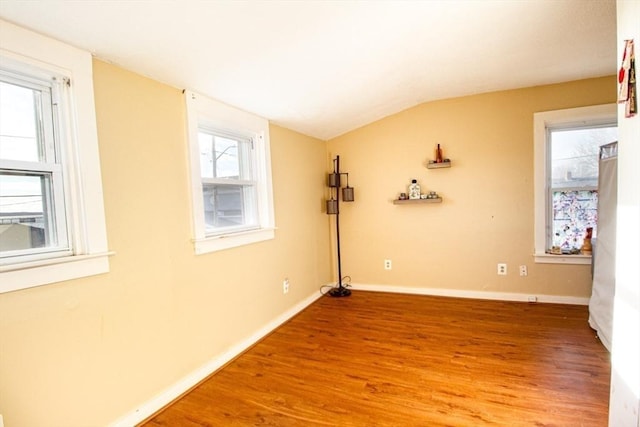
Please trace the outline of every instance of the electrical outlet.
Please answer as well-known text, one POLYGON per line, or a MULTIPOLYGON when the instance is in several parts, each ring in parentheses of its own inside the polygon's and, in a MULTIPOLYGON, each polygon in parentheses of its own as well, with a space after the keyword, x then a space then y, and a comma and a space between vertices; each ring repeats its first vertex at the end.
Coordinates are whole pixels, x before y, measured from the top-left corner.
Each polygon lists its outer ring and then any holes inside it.
POLYGON ((500 263, 498 264, 497 265, 497 274, 500 275, 507 275, 507 264, 505 263, 500 263))
POLYGON ((389 259, 385 259, 384 262, 384 269, 387 270, 391 270, 392 268, 392 261, 389 259))
POLYGON ((288 278, 285 278, 283 282, 283 293, 286 294, 289 292, 290 283, 288 278))
POLYGON ((519 268, 519 275, 522 276, 527 276, 528 274, 527 266, 525 265, 520 265, 519 268))
POLYGON ((535 296, 528 296, 527 301, 530 303, 536 303, 537 301, 537 297, 535 296))

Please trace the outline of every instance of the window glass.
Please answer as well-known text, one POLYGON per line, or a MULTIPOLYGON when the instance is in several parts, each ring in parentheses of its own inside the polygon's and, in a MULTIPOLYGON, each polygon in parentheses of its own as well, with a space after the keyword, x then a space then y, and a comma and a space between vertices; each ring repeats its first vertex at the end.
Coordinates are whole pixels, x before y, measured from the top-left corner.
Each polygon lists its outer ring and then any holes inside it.
POLYGON ((214 137, 214 150, 215 158, 214 167, 215 177, 222 178, 230 178, 234 179, 247 178, 241 175, 240 160, 238 147, 240 143, 238 140, 221 137, 214 137))
POLYGON ((595 238, 597 222, 597 190, 573 190, 568 191, 553 191, 552 200, 553 217, 552 246, 556 246, 564 249, 576 249, 582 246, 587 227, 591 227, 594 231, 593 233, 595 238))
POLYGON ((550 154, 550 182, 549 191, 551 227, 548 239, 548 247, 555 246, 567 251, 578 250, 582 245, 587 228, 592 228, 594 238, 597 234, 597 209, 598 163, 600 146, 617 140, 617 126, 602 126, 596 127, 550 129, 549 136, 550 154))
POLYGON ((42 160, 41 134, 42 116, 41 91, 2 81, 0 85, 0 138, 0 158, 13 160, 32 161, 38 161, 42 160))
POLYGON ((200 167, 202 182, 202 188, 205 226, 208 234, 214 234, 226 231, 230 228, 242 228, 257 226, 255 189, 256 183, 251 180, 252 174, 253 154, 251 148, 251 139, 242 136, 223 133, 219 131, 202 128, 198 133, 198 139, 200 151, 200 167))
POLYGON ((569 129, 551 130, 551 176, 553 188, 598 187, 598 166, 599 146, 617 140, 617 127, 606 127, 604 128, 569 129))
POLYGON ((205 211, 205 221, 208 229, 212 231, 221 227, 239 226, 245 224, 243 193, 243 187, 235 185, 227 186, 222 186, 203 184, 203 200, 205 211))
POLYGON ((211 131, 202 130, 198 133, 198 137, 200 148, 200 160, 201 176, 204 178, 215 178, 242 179, 246 180, 251 179, 250 155, 249 151, 251 143, 250 139, 239 137, 224 136, 216 134, 211 131))
POLYGON ((32 175, 20 174, 0 173, 0 226, 0 232, 2 236, 0 247, 0 253, 13 253, 26 250, 46 247, 57 243, 57 235, 55 227, 54 214, 50 174, 32 175))

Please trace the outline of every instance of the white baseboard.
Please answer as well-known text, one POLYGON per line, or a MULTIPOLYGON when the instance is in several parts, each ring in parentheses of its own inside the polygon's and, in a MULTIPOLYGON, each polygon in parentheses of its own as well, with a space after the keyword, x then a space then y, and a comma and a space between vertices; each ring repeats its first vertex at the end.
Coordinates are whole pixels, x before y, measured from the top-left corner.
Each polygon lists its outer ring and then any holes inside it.
POLYGON ((476 291, 435 288, 423 288, 405 287, 389 285, 363 284, 352 283, 351 287, 355 290, 409 294, 439 296, 465 298, 508 301, 529 302, 531 297, 535 297, 535 302, 540 303, 553 303, 577 305, 588 305, 589 298, 569 296, 538 294, 530 294, 499 292, 476 291))
POLYGON ((203 380, 252 346, 268 334, 313 303, 323 295, 319 292, 315 292, 264 326, 248 337, 223 353, 218 355, 165 390, 139 407, 110 424, 110 427, 131 427, 143 421, 176 399, 203 380))

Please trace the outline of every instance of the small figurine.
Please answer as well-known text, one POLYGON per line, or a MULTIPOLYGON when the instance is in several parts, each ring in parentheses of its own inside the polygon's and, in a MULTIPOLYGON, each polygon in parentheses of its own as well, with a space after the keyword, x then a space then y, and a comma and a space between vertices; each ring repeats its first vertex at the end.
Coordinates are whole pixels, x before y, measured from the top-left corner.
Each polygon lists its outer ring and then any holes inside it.
POLYGON ((580 253, 584 255, 591 255, 592 253, 592 242, 591 244, 593 228, 591 227, 587 227, 586 230, 586 234, 584 239, 583 244, 580 249, 580 253))

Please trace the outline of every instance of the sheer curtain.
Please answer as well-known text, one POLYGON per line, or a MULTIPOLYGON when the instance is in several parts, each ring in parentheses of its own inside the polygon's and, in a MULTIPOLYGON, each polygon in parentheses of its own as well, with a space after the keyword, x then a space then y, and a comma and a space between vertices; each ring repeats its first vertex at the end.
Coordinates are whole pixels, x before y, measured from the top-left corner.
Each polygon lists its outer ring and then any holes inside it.
POLYGON ((617 141, 600 147, 598 194, 598 218, 597 235, 593 257, 593 279, 592 294, 589 304, 589 325, 597 331, 598 336, 606 348, 611 351, 613 308, 615 285, 616 214, 617 200, 617 141))

